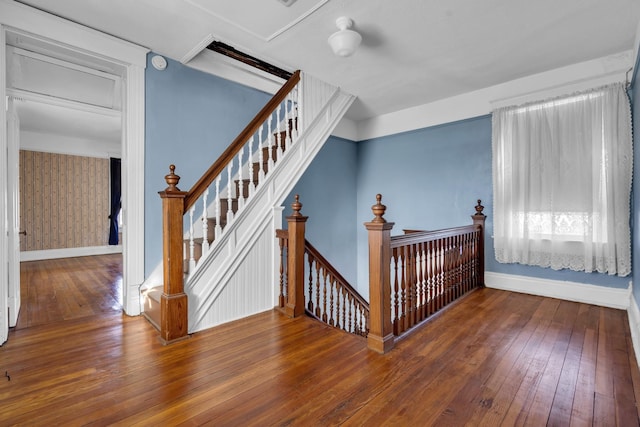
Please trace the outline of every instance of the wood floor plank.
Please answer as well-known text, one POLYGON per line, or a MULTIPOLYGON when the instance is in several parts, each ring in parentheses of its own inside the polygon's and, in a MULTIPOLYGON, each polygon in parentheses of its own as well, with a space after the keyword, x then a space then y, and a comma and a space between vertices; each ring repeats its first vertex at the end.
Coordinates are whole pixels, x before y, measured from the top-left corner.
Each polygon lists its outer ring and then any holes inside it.
POLYGON ((141 317, 128 317, 113 308, 119 294, 114 284, 113 259, 59 260, 45 268, 35 264, 24 270, 23 315, 29 318, 10 331, 9 341, 0 348, 0 371, 9 373, 11 381, 0 381, 0 425, 64 425, 231 425, 254 426, 277 425, 408 425, 432 426, 561 425, 604 425, 637 426, 640 376, 633 352, 626 313, 622 311, 488 289, 477 290, 395 344, 396 348, 385 356, 366 350, 366 341, 305 317, 290 319, 277 311, 270 311, 208 330, 169 346, 161 346, 156 331, 141 317))
POLYGON ((482 398, 484 402, 491 402, 479 415, 483 417, 469 425, 499 425, 505 417, 525 379, 529 367, 532 363, 535 354, 545 335, 559 304, 558 300, 538 298, 539 305, 525 328, 519 331, 518 345, 501 363, 483 387, 482 398))

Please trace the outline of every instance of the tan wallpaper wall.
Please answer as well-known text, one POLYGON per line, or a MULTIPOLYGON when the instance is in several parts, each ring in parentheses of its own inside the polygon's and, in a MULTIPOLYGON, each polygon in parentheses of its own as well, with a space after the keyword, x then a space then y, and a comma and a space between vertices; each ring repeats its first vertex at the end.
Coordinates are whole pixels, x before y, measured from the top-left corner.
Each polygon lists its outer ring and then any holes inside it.
POLYGON ((21 236, 21 251, 97 246, 108 245, 109 219, 109 159, 86 157, 21 150, 20 155, 20 211, 21 229, 27 232, 27 236, 21 236))

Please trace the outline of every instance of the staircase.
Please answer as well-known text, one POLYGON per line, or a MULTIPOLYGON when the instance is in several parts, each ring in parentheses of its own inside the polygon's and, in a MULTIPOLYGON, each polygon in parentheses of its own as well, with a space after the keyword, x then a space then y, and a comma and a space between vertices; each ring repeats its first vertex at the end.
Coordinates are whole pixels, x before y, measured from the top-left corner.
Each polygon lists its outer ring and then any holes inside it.
MULTIPOLYGON (((286 94, 277 94, 194 186, 189 192, 182 192, 176 187, 179 180, 173 169, 166 178, 169 186, 165 192, 184 199, 184 213, 189 225, 182 236, 183 258, 181 268, 184 280, 184 293, 188 302, 188 334, 223 323, 270 309, 278 304, 278 247, 274 231, 282 226, 282 203, 355 99, 341 90, 302 73, 295 73, 299 81, 294 87, 290 80, 284 87, 290 86, 286 94), (274 102, 279 96, 283 100, 274 102)), ((175 288, 175 284, 167 284, 167 266, 165 266, 165 286, 148 286, 143 292, 144 314, 158 329, 162 329, 161 299, 163 294, 169 299, 167 288, 175 288)))

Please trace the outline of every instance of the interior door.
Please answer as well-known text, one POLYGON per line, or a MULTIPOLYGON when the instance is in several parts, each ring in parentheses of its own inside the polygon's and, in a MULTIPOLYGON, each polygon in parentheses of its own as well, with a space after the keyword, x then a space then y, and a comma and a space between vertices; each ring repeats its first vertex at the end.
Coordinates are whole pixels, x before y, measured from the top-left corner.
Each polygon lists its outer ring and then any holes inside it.
POLYGON ((20 124, 19 117, 16 111, 15 101, 13 97, 9 97, 7 105, 7 159, 8 191, 7 222, 9 227, 8 240, 8 320, 10 328, 16 326, 21 303, 20 294, 20 207, 19 180, 19 152, 20 124))

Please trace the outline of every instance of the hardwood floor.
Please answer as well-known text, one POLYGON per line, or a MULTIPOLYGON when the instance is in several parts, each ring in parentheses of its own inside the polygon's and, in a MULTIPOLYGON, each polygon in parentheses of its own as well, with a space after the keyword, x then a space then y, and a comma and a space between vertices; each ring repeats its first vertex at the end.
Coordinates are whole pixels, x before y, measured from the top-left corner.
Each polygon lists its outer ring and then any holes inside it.
MULTIPOLYGON (((193 335, 190 339, 164 347, 158 342, 157 333, 142 317, 128 317, 108 310, 11 331, 9 341, 0 348, 0 373, 8 372, 10 379, 0 377, 0 425, 204 425, 227 426, 312 425, 510 426, 514 425, 639 426, 638 403, 640 375, 632 349, 626 312, 599 307, 489 289, 476 291, 401 341, 385 357, 367 350, 363 339, 336 330, 305 317, 290 319, 274 310, 193 335)), ((86 283, 96 280, 91 272, 86 283)), ((51 283, 57 275, 48 275, 51 283)))
POLYGON ((17 329, 105 313, 119 313, 122 309, 121 285, 122 281, 122 254, 117 254, 23 262, 20 266, 21 282, 21 309, 16 327, 17 329))

